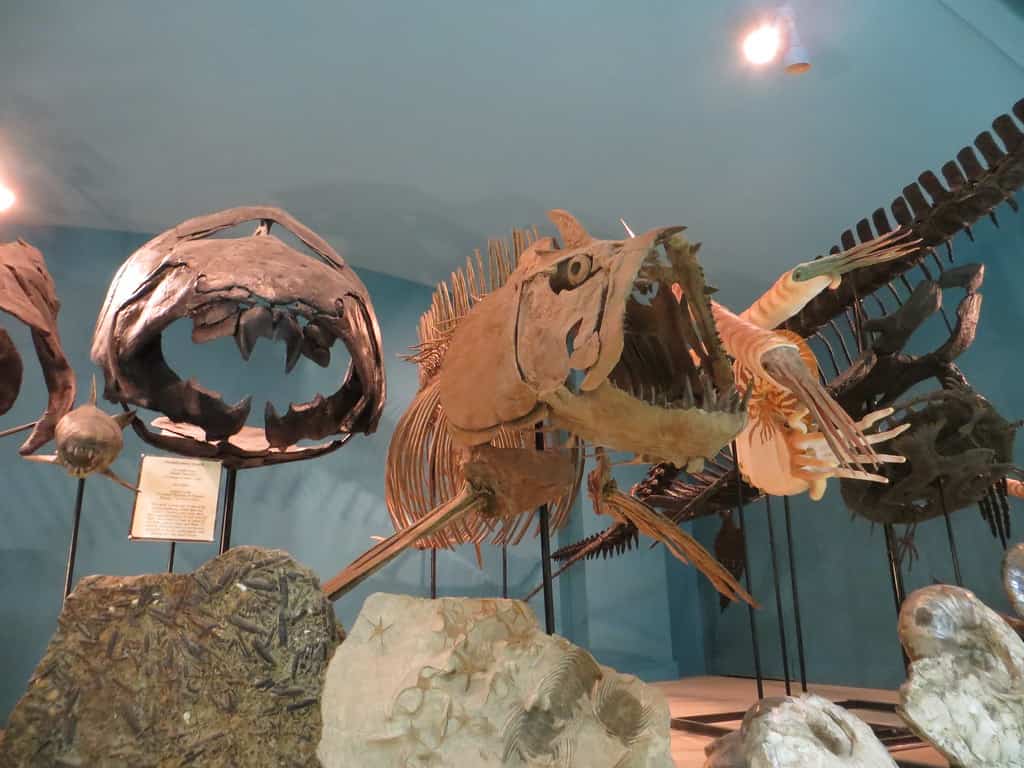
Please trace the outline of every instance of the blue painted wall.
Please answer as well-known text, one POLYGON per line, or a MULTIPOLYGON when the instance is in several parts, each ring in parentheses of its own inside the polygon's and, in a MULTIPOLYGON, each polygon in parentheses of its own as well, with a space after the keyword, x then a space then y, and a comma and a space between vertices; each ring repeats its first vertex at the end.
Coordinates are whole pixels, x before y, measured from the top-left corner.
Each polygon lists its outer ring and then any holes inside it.
MULTIPOLYGON (((893 687, 905 678, 895 627, 895 609, 882 530, 861 519, 852 519, 834 488, 817 504, 801 496, 793 500, 794 545, 809 678, 821 682, 893 687)), ((1002 209, 999 230, 986 220, 977 224, 975 244, 962 235, 954 244, 959 263, 979 261, 985 264, 984 298, 978 338, 958 362, 972 383, 1009 420, 1024 418, 1024 363, 1020 333, 1024 323, 1024 269, 1024 217, 1002 209)), ((965 585, 996 610, 1010 611, 1000 583, 1001 548, 974 507, 957 512, 952 518, 965 585)), ((717 598, 702 584, 705 639, 712 673, 750 675, 754 673, 747 612, 734 606, 719 615, 717 598)), ((763 604, 756 618, 766 673, 781 678, 782 665, 764 505, 760 503, 747 510, 755 595, 763 604)), ((908 592, 937 581, 953 583, 953 568, 942 518, 919 525, 916 542, 921 556, 904 575, 908 592)), ((920 353, 934 349, 947 334, 937 315, 911 339, 909 350, 920 353)), ((783 594, 792 670, 797 668, 788 568, 782 563, 783 594)), ((1014 540, 1024 539, 1024 502, 1011 500, 1014 540)), ((710 545, 719 523, 707 519, 697 524, 703 540, 710 545)), ((950 318, 963 292, 945 291, 944 302, 950 318)), ((781 500, 773 500, 776 535, 781 538, 783 519, 781 500)), ((1020 464, 1024 449, 1018 436, 1017 459, 1020 464)))
MULTIPOLYGON (((326 579, 372 544, 370 537, 392 532, 383 499, 383 470, 390 432, 417 388, 415 367, 395 358, 414 342, 417 319, 429 302, 430 290, 422 285, 360 269, 382 326, 388 377, 388 401, 377 435, 357 438, 340 451, 318 460, 239 473, 232 543, 283 547, 326 579)), ((558 583, 555 594, 558 631, 592 651, 603 662, 648 678, 670 678, 704 668, 694 576, 668 563, 661 549, 576 568, 558 583)), ((56 468, 24 462, 16 453, 21 436, 0 440, 0 721, 6 718, 52 634, 60 605, 76 481, 56 468)), ((95 319, 114 271, 148 236, 133 233, 74 228, 16 227, 0 225, 0 242, 22 236, 43 251, 63 305, 59 321, 64 344, 79 378, 80 399, 87 396, 89 376, 95 371, 88 357, 95 319)), ((177 323, 165 336, 166 359, 184 378, 192 374, 233 401, 247 393, 270 393, 280 412, 290 399, 301 401, 336 388, 341 362, 326 371, 302 361, 286 379, 283 347, 261 341, 246 365, 229 338, 198 347, 189 340, 190 323, 177 323)), ((135 574, 166 569, 167 544, 128 542, 127 534, 132 500, 131 493, 100 477, 87 482, 76 573, 135 574)), ((485 546, 483 570, 478 568, 471 548, 439 553, 438 578, 441 595, 499 595, 501 591, 501 553, 485 546)), ((428 595, 428 556, 411 551, 335 604, 339 620, 350 627, 366 595, 379 591, 428 595)), ((37 419, 45 402, 45 390, 27 331, 5 314, 0 319, 22 352, 26 370, 21 396, 0 427, 37 419)), ((510 595, 523 596, 540 581, 539 542, 529 539, 509 553, 510 595)), ((570 542, 604 524, 579 503, 569 528, 558 535, 555 545, 570 542)), ((129 429, 124 450, 114 468, 122 477, 136 477, 139 453, 149 449, 129 429)), ((216 545, 186 544, 177 548, 176 571, 190 570, 216 554, 216 545)), ((531 601, 542 616, 540 598, 531 601)), ((623 486, 637 478, 623 475, 623 486)), ((257 397, 253 413, 263 411, 257 397)))

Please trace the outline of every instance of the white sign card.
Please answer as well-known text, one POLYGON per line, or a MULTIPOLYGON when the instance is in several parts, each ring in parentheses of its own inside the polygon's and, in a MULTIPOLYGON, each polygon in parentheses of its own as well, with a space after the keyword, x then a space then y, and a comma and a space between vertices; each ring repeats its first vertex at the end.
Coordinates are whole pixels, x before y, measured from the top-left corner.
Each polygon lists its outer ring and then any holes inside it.
POLYGON ((138 489, 130 525, 129 538, 135 540, 213 542, 214 538, 221 474, 221 461, 201 459, 143 455, 140 463, 138 489))

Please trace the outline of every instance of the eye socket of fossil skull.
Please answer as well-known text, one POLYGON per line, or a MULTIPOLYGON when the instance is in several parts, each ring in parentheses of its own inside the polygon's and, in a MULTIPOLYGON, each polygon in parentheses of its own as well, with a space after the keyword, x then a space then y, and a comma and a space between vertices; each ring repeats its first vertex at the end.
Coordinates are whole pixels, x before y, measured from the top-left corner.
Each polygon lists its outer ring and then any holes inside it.
POLYGON ((501 426, 527 425, 543 417, 595 444, 630 453, 646 460, 665 460, 684 466, 696 459, 713 455, 745 425, 745 406, 735 388, 731 366, 718 337, 696 253, 697 249, 680 236, 681 227, 659 229, 622 241, 600 241, 590 237, 567 213, 554 212, 566 249, 532 250, 505 284, 473 309, 454 333, 441 374, 441 400, 454 433, 463 443, 487 442, 501 426), (671 284, 679 284, 683 300, 673 297, 671 284))
POLYGON ((192 455, 244 456, 250 464, 292 460, 332 449, 354 432, 373 432, 383 406, 384 388, 380 335, 368 293, 358 277, 324 241, 285 212, 274 208, 237 208, 191 220, 151 240, 128 259, 116 275, 99 318, 93 342, 92 357, 105 371, 106 398, 157 410, 168 418, 158 422, 166 433, 157 435, 136 422, 136 431, 149 442, 192 455), (339 390, 327 397, 319 395, 307 402, 291 406, 280 416, 272 403, 266 402, 263 431, 246 426, 252 395, 232 406, 192 379, 185 381, 165 362, 161 335, 174 321, 191 319, 193 343, 203 343, 224 337, 234 337, 241 357, 247 361, 259 337, 281 343, 286 374, 303 355, 324 368, 330 364, 332 345, 340 339, 352 358, 339 390), (312 256, 301 253, 269 233, 273 222, 280 223, 312 251, 312 256), (255 233, 246 237, 211 239, 210 235, 252 220, 261 222, 255 233), (333 435, 339 439, 317 446, 297 446, 300 440, 318 441, 333 435))

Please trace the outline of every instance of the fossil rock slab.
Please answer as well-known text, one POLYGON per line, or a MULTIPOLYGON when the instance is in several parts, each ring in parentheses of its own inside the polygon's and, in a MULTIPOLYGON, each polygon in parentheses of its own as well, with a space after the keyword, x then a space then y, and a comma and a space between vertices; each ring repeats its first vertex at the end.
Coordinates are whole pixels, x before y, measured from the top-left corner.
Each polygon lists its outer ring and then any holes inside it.
POLYGON ((57 630, 24 695, 12 713, 0 751, 0 765, 37 766, 318 766, 314 753, 320 732, 319 698, 327 662, 337 644, 338 634, 331 605, 324 597, 315 575, 282 551, 240 546, 209 562, 191 574, 159 574, 130 577, 94 576, 83 579, 64 605, 57 630))
POLYGON ((806 694, 797 698, 768 698, 754 705, 746 714, 740 729, 708 745, 706 768, 895 768, 895 762, 867 724, 844 709, 821 697, 811 694, 806 694))
POLYGON ((1024 643, 999 615, 987 607, 968 590, 937 584, 914 592, 904 603, 899 620, 899 636, 912 662, 908 681, 900 688, 900 713, 916 732, 933 744, 951 763, 976 768, 998 768, 1024 765, 1024 643))
POLYGON ((543 634, 532 611, 522 601, 458 598, 431 600, 376 593, 368 598, 347 639, 329 665, 322 702, 324 729, 318 753, 324 768, 357 766, 361 768, 442 765, 493 768, 500 766, 586 766, 590 768, 671 768, 668 708, 661 695, 638 680, 597 664, 591 655, 560 637, 543 634))

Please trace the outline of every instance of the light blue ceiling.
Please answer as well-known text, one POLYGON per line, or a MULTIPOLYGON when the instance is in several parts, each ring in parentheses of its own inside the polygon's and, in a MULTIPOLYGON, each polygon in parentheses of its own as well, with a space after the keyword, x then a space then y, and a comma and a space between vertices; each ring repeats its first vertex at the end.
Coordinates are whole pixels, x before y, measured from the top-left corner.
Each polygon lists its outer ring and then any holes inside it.
POLYGON ((428 283, 440 278, 485 237, 539 221, 545 207, 569 207, 600 233, 614 234, 620 214, 636 229, 683 222, 702 241, 707 271, 731 301, 746 300, 782 269, 829 247, 844 228, 890 199, 923 169, 938 167, 1024 94, 1024 73, 1012 42, 1024 40, 1024 21, 1015 3, 866 0, 794 1, 802 38, 812 54, 813 69, 801 77, 749 70, 738 58, 738 38, 760 7, 752 2, 683 0, 628 3, 529 0, 514 3, 305 0, 301 2, 125 2, 113 0, 5 0, 0 11, 0 171, 12 181, 25 201, 19 215, 37 221, 155 232, 204 211, 267 200, 284 206, 340 246, 352 262, 428 283))

